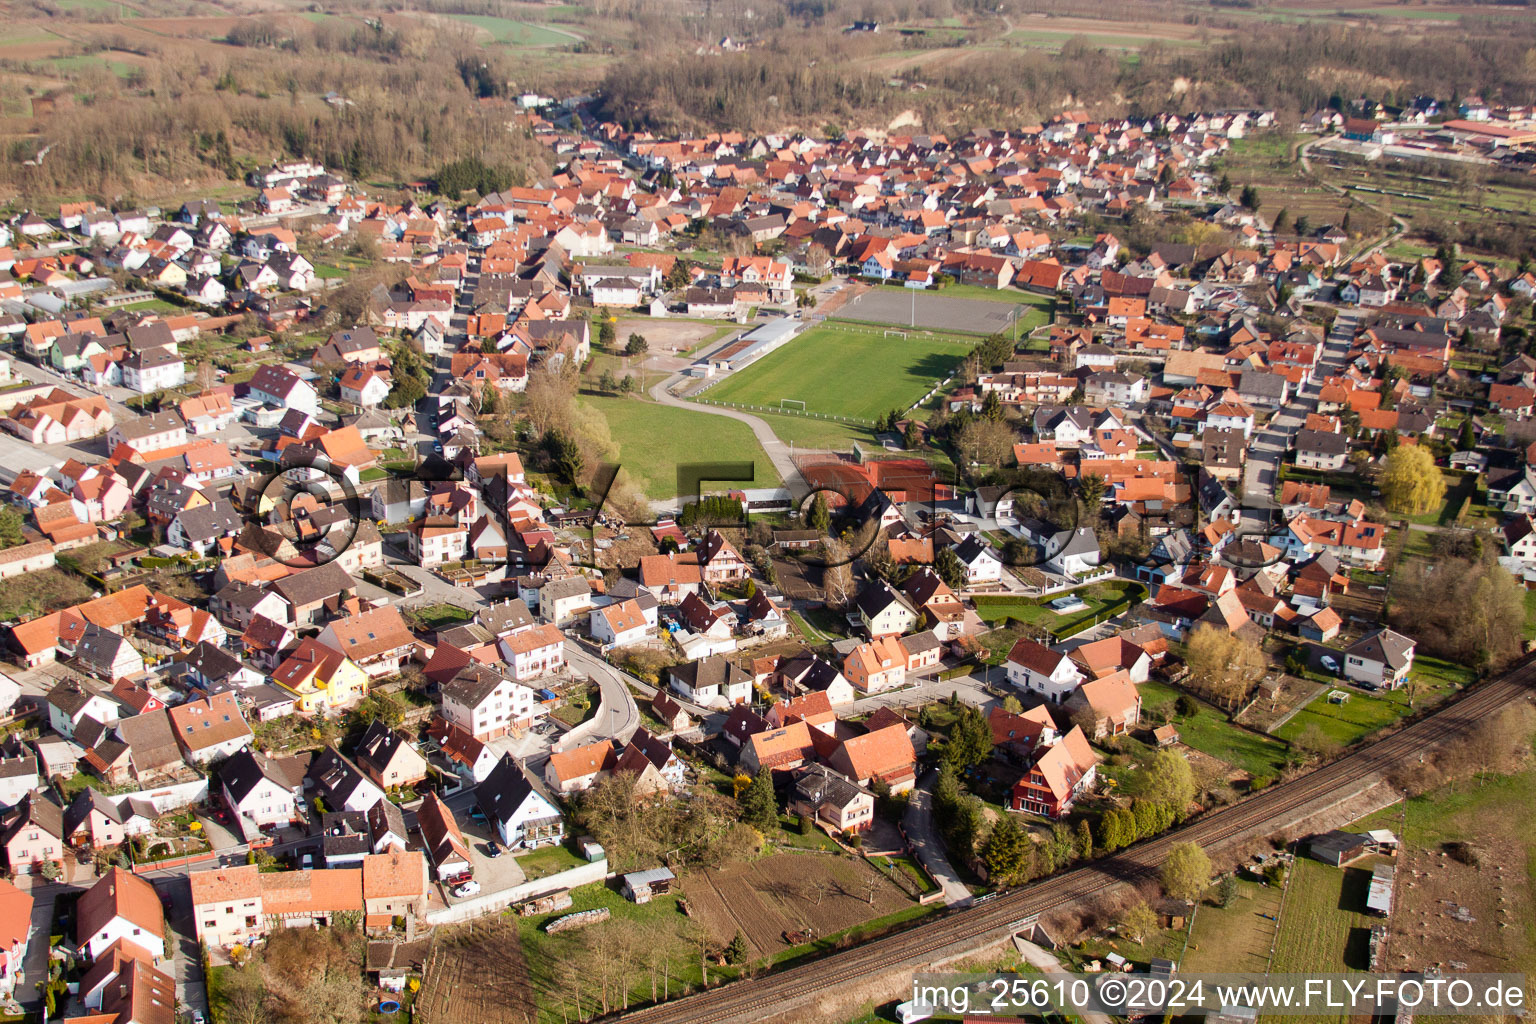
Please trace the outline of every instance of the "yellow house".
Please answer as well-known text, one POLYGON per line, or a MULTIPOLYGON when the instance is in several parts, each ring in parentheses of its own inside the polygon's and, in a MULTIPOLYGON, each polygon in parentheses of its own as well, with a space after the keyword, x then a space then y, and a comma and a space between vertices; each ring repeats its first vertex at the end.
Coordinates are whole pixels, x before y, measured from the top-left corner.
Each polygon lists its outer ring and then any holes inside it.
POLYGON ((348 657, 310 638, 305 640, 274 672, 273 680, 297 696, 299 713, 326 715, 352 708, 368 695, 371 680, 367 673, 348 657))

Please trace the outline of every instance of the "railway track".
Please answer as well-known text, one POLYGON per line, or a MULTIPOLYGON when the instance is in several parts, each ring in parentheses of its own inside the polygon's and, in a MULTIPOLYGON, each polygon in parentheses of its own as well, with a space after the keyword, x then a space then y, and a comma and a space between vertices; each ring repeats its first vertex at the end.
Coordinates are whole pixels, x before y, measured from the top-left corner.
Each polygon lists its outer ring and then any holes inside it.
POLYGON ((1315 801, 1418 757, 1436 744, 1463 734, 1486 714, 1530 693, 1536 681, 1536 661, 1528 657, 1501 677, 1466 691, 1461 697, 1390 736, 1360 748, 1327 765, 1124 851, 965 909, 950 911, 879 939, 759 978, 734 982, 706 992, 612 1017, 626 1024, 719 1024, 739 1017, 757 1019, 779 1012, 831 985, 903 965, 922 966, 949 946, 990 935, 1003 935, 1033 918, 1122 884, 1152 876, 1173 845, 1190 841, 1209 848, 1246 835, 1289 824, 1290 816, 1315 801))

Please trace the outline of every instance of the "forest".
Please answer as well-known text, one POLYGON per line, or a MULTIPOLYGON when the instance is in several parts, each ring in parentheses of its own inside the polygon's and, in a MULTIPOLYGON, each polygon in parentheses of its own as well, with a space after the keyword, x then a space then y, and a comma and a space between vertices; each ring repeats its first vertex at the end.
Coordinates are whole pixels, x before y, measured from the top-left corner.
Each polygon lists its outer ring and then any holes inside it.
POLYGON ((509 99, 528 88, 558 96, 591 90, 603 115, 628 127, 658 131, 799 129, 819 133, 887 125, 895 116, 945 134, 1039 122, 1067 108, 1105 115, 1245 106, 1274 108, 1290 122, 1320 106, 1358 96, 1400 101, 1419 93, 1528 101, 1536 90, 1536 20, 1470 14, 1436 32, 1321 22, 1281 24, 1195 5, 1146 1, 1116 15, 1111 5, 1012 0, 996 8, 946 0, 793 0, 760 12, 745 0, 718 0, 703 8, 679 0, 591 0, 550 14, 506 0, 422 0, 374 14, 358 0, 351 13, 308 18, 288 9, 222 19, 217 31, 163 17, 154 33, 136 28, 134 16, 103 24, 103 14, 27 6, 26 17, 44 15, 65 56, 24 60, 31 46, 0 44, 0 93, 11 91, 32 114, 0 118, 0 198, 96 195, 121 204, 175 183, 184 189, 240 179, 252 166, 283 157, 310 157, 364 180, 400 183, 470 159, 530 181, 550 171, 551 155, 529 137, 509 99), (1074 25, 1102 15, 1109 34, 1161 22, 1189 35, 1183 46, 1151 37, 1131 51, 1063 34, 1056 49, 1008 41, 1013 19, 1039 11, 1072 17, 1074 25), (489 38, 473 19, 559 19, 559 43, 521 49, 489 38), (842 30, 853 18, 945 20, 955 28, 851 33, 842 30), (745 51, 721 50, 725 38, 741 40, 745 51))

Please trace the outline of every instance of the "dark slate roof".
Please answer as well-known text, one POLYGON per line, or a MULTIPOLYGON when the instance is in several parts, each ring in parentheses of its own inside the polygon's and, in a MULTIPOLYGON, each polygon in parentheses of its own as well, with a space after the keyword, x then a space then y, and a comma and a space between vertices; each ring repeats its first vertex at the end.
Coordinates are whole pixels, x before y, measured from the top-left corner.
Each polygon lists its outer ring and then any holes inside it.
POLYGON ((1412 639, 1389 629, 1383 628, 1361 639, 1345 650, 1347 655, 1382 663, 1395 671, 1407 664, 1416 643, 1412 639))

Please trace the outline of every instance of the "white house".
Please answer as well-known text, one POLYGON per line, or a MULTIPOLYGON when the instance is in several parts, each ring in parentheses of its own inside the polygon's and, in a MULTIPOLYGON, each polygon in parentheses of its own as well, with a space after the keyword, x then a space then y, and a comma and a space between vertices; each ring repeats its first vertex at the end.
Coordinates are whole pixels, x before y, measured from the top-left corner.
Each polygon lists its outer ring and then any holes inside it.
POLYGON ((1412 668, 1416 644, 1412 639, 1389 629, 1383 628, 1364 637, 1345 650, 1344 677, 1373 689, 1393 689, 1405 680, 1412 668))
POLYGON ((500 640, 499 649, 511 677, 518 681, 531 680, 562 669, 566 663, 564 652, 564 635, 555 625, 544 623, 522 629, 500 640))
POLYGON ((165 956, 165 924, 161 901, 152 884, 129 871, 114 866, 81 896, 76 908, 75 930, 81 954, 98 959, 120 940, 125 940, 145 950, 157 961, 165 956))
POLYGON ((626 600, 594 608, 589 612, 589 627, 592 639, 607 648, 623 647, 644 641, 655 629, 657 624, 657 611, 653 601, 649 609, 643 607, 639 600, 632 598, 626 600))
POLYGON ((534 715, 534 692, 528 687, 509 679, 487 666, 476 663, 465 667, 440 688, 442 718, 484 743, 505 735, 514 728, 525 728, 532 723, 534 715))
POLYGON ((1080 685, 1084 678, 1083 673, 1066 654, 1055 651, 1033 640, 1019 639, 1010 651, 1005 666, 1007 677, 1012 684, 1022 690, 1033 690, 1052 702, 1061 703, 1080 685))
POLYGON ((693 661, 671 667, 667 672, 670 689, 692 702, 705 705, 724 704, 730 706, 750 701, 752 693, 752 676, 722 655, 698 661, 693 661))
POLYGON ((53 731, 67 739, 73 739, 76 727, 84 720, 88 719, 105 724, 111 724, 119 718, 119 704, 88 684, 74 679, 67 679, 56 685, 48 694, 49 723, 53 731))
POLYGON ((225 762, 220 771, 220 783, 225 801, 231 812, 238 820, 247 839, 253 838, 253 833, 266 825, 285 825, 301 819, 303 800, 303 779, 301 771, 290 771, 284 763, 247 749, 239 752, 225 762))
POLYGON ((999 556, 979 534, 972 534, 952 549, 965 568, 967 584, 975 586, 1000 582, 1003 574, 1003 564, 999 556))
POLYGON ((563 818, 558 808, 534 788, 533 784, 510 754, 504 754, 486 781, 477 786, 476 795, 478 805, 495 830, 500 841, 509 848, 530 848, 558 844, 564 837, 563 818))

